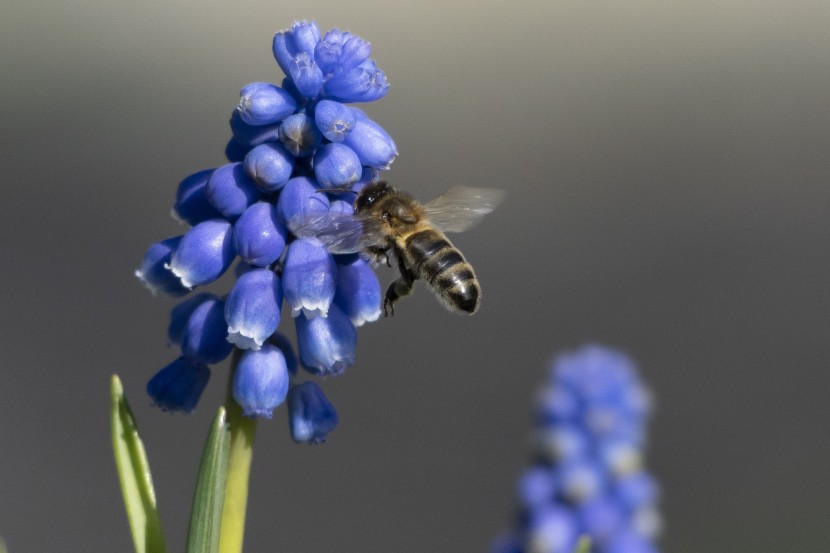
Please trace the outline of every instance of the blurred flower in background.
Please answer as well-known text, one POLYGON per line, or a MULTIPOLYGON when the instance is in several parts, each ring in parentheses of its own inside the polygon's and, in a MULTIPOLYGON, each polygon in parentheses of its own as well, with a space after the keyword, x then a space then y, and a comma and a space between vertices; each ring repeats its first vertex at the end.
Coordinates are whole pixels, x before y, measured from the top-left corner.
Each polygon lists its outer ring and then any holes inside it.
POLYGON ((231 392, 248 417, 271 418, 273 410, 289 397, 290 427, 295 442, 321 442, 338 423, 337 413, 316 383, 298 383, 297 362, 291 343, 278 332, 284 301, 295 323, 300 365, 313 375, 339 374, 354 363, 358 326, 378 319, 381 312, 381 292, 376 276, 361 257, 332 255, 317 238, 292 236, 290 222, 296 218, 336 211, 351 213, 354 194, 390 165, 397 155, 395 141, 360 109, 345 104, 377 100, 387 93, 389 85, 384 74, 370 57, 371 45, 358 36, 335 29, 322 36, 315 22, 302 21, 275 35, 272 48, 278 65, 287 76, 279 85, 259 81, 245 86, 229 123, 233 134, 224 151, 229 163, 192 174, 179 183, 172 216, 191 227, 186 233, 152 244, 135 274, 150 291, 178 297, 216 281, 237 261, 235 282, 226 297, 203 292, 184 300, 172 310, 168 334, 169 343, 180 348, 181 354, 149 381, 148 392, 157 406, 169 411, 190 411, 196 406, 210 376, 209 366, 225 359, 236 349, 238 357, 231 392))
POLYGON ((557 357, 551 367, 547 380, 540 390, 534 409, 534 425, 532 437, 532 464, 521 476, 518 483, 518 514, 514 527, 493 543, 492 553, 573 553, 581 535, 590 536, 592 553, 656 553, 655 539, 660 532, 661 518, 657 508, 659 486, 644 467, 646 424, 651 408, 650 395, 638 378, 636 367, 625 354, 602 346, 589 345, 557 357))

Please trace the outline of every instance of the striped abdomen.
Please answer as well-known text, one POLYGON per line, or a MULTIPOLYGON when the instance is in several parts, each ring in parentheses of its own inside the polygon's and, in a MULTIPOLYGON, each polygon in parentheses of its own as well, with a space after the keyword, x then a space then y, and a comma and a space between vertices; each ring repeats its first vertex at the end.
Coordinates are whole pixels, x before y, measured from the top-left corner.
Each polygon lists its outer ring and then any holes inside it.
POLYGON ((477 310, 480 293, 480 289, 471 265, 467 263, 460 251, 441 233, 433 229, 425 229, 412 234, 405 239, 405 256, 412 271, 420 278, 427 282, 450 309, 472 314, 477 310))

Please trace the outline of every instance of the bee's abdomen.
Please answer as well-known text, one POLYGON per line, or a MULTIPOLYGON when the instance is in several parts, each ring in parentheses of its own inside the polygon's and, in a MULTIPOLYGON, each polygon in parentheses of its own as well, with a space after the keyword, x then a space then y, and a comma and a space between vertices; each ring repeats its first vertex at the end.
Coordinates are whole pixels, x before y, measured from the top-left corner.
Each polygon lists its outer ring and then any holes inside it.
POLYGON ((469 313, 477 311, 480 289, 471 265, 467 263, 460 251, 456 248, 440 233, 433 230, 423 230, 409 236, 406 240, 407 249, 420 277, 430 284, 440 297, 451 309, 469 313))

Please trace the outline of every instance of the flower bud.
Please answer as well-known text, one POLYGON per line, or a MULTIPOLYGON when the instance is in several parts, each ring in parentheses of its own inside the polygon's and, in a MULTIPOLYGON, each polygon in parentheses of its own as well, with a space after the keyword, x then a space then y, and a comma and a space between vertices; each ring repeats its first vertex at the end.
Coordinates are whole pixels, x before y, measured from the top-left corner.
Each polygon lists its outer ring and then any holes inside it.
POLYGON ((205 364, 213 364, 224 360, 231 352, 232 346, 226 339, 228 327, 224 315, 224 304, 221 300, 212 298, 204 301, 193 310, 181 334, 181 348, 183 356, 205 364))
POLYGON ((210 283, 220 277, 229 267, 235 256, 235 251, 232 238, 232 225, 227 221, 220 219, 212 219, 198 224, 184 235, 172 255, 169 267, 170 271, 180 279, 182 285, 189 288, 210 283))
POLYGON ((355 115, 355 123, 352 130, 344 139, 343 143, 351 148, 356 154, 362 164, 380 169, 388 169, 398 154, 395 143, 385 130, 369 118, 360 110, 356 108, 350 108, 355 115))
POLYGON ((355 328, 349 320, 336 305, 331 305, 327 317, 317 317, 310 319, 301 314, 295 320, 300 359, 304 367, 314 374, 328 375, 339 374, 354 363, 357 340, 357 334, 355 328))
POLYGON ((318 384, 312 381, 307 381, 290 388, 288 395, 288 405, 290 432, 293 440, 298 443, 310 443, 315 444, 325 442, 328 434, 334 430, 339 422, 339 418, 335 408, 327 398, 318 384))
POLYGON ((343 144, 329 143, 318 149, 314 156, 314 173, 317 181, 323 187, 337 188, 349 185, 360 178, 362 170, 361 162, 355 152, 343 144))
POLYGON ((243 167, 247 175, 252 178, 259 189, 267 194, 280 190, 290 178, 295 164, 295 159, 285 148, 281 143, 269 143, 261 144, 253 149, 244 157, 243 167))
POLYGON ((170 321, 167 334, 170 344, 180 345, 182 335, 186 327, 188 320, 197 307, 208 300, 219 300, 215 295, 208 293, 199 293, 179 303, 171 310, 170 321))
POLYGON ((338 278, 336 292, 334 301, 351 321, 355 327, 359 327, 366 323, 377 320, 382 312, 382 298, 380 285, 376 275, 367 262, 356 255, 336 256, 338 278))
POLYGON ((573 502, 578 503, 594 498, 601 490, 605 482, 605 475, 599 465, 587 459, 575 459, 566 461, 559 467, 563 495, 573 502))
POLYGON ((326 139, 336 143, 341 143, 355 125, 356 119, 356 115, 353 109, 339 102, 328 100, 322 100, 315 106, 315 121, 318 128, 326 139))
POLYGON ((227 341, 242 349, 260 349, 265 341, 275 332, 279 324, 282 301, 282 294, 279 278, 274 272, 268 269, 254 269, 242 275, 234 285, 225 302, 224 312, 227 323, 227 341))
POLYGON ((325 75, 330 76, 354 68, 367 59, 371 51, 370 44, 358 36, 336 29, 332 29, 326 33, 315 49, 315 59, 325 75))
POLYGON ((242 145, 235 137, 231 137, 225 147, 225 156, 229 162, 235 163, 236 162, 242 162, 249 151, 250 151, 251 147, 242 145))
POLYGON ((518 490, 519 501, 524 508, 531 509, 539 508, 551 502, 555 496, 557 489, 557 484, 553 472, 549 467, 541 466, 536 466, 525 471, 519 479, 518 490))
POLYGON ((224 217, 233 220, 240 216, 246 209, 260 198, 261 194, 254 182, 245 172, 242 163, 230 163, 216 169, 210 177, 207 183, 207 195, 210 202, 224 217))
POLYGON ((320 92, 323 82, 323 75, 314 58, 314 51, 320 39, 319 30, 315 22, 303 22, 294 23, 292 30, 280 32, 275 35, 273 43, 273 54, 284 73, 290 77, 302 95, 308 98, 316 98, 320 92))
POLYGON ((240 101, 237 108, 243 121, 247 124, 257 126, 271 124, 278 122, 290 115, 297 109, 297 103, 291 95, 281 88, 270 83, 255 82, 247 85, 240 91, 240 101))
POLYGON ((178 236, 164 240, 150 246, 145 254, 139 267, 134 273, 141 283, 155 295, 160 292, 172 296, 181 296, 188 293, 189 288, 183 285, 180 279, 169 268, 173 251, 179 246, 182 237, 178 236))
POLYGON ((192 226, 209 219, 222 217, 209 201, 206 192, 207 181, 214 170, 210 169, 192 174, 181 181, 178 187, 172 213, 175 219, 186 222, 192 226))
POLYGON ((288 182, 280 193, 277 205, 277 211, 280 222, 291 231, 291 222, 327 213, 329 209, 329 200, 326 194, 318 192, 319 189, 314 181, 306 177, 294 177, 288 182))
POLYGON ((249 417, 266 418, 271 418, 273 409, 280 405, 285 399, 288 391, 289 381, 289 375, 283 354, 276 346, 266 345, 257 351, 249 350, 242 355, 233 375, 232 393, 235 400, 242 408, 245 415, 249 417))
POLYGON ((313 120, 304 114, 299 113, 288 117, 280 124, 278 133, 279 139, 288 151, 295 156, 300 157, 306 157, 312 155, 314 151, 320 144, 322 139, 322 135, 313 120))
POLYGON ((294 241, 288 246, 283 271, 283 289, 286 301, 292 310, 292 318, 302 314, 311 319, 318 316, 326 317, 336 291, 337 275, 337 268, 332 256, 319 240, 312 238, 302 238, 294 241))
POLYGON ((384 96, 388 91, 389 85, 383 72, 378 68, 373 60, 367 59, 357 66, 333 76, 325 83, 324 89, 331 99, 345 103, 374 101, 384 96))
POLYGON ((579 527, 576 519, 569 511, 563 508, 552 506, 548 506, 530 513, 527 531, 527 551, 566 553, 574 552, 579 534, 579 527))
MULTIPOLYGON (((235 109, 232 114, 230 120, 230 126, 235 140, 241 147, 249 149, 267 142, 274 142, 279 140, 279 133, 280 123, 276 123, 258 126, 250 125, 243 120, 239 111, 235 109)), ((231 161, 241 161, 236 154, 231 161)), ((244 152, 241 157, 244 157, 244 152)))
POLYGON ((276 262, 284 250, 288 233, 285 227, 279 220, 277 213, 276 206, 268 202, 258 202, 248 207, 234 224, 233 239, 237 253, 243 261, 257 267, 264 267, 276 262))
POLYGON ((210 377, 210 370, 206 365, 181 357, 159 371, 147 384, 147 391, 156 406, 166 411, 180 411, 189 412, 194 409, 210 377))

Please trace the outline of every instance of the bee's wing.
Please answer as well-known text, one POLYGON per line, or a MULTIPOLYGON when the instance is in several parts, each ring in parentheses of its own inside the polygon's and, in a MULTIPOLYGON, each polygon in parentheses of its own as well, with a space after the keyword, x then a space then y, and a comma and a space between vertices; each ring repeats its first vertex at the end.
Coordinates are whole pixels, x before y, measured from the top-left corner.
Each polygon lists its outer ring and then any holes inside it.
POLYGON ((491 212, 499 205, 506 195, 505 190, 456 186, 451 188, 435 199, 424 205, 424 211, 427 218, 437 227, 445 232, 461 232, 467 230, 480 222, 483 216, 491 212))
POLYGON ((379 226, 374 220, 358 218, 349 213, 335 212, 321 214, 303 215, 290 219, 288 226, 289 230, 296 236, 303 238, 313 237, 319 239, 332 254, 344 254, 357 252, 376 241, 379 230, 379 226))

